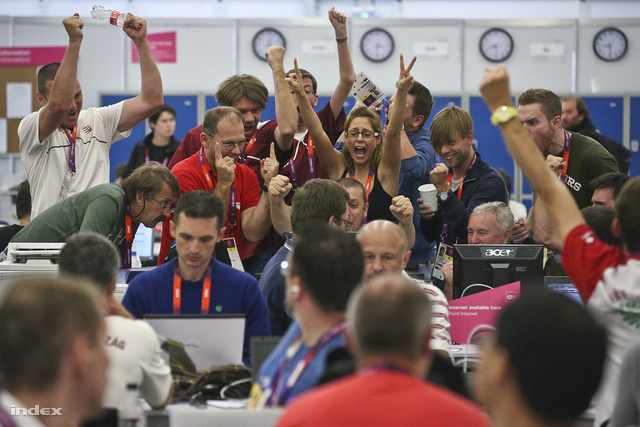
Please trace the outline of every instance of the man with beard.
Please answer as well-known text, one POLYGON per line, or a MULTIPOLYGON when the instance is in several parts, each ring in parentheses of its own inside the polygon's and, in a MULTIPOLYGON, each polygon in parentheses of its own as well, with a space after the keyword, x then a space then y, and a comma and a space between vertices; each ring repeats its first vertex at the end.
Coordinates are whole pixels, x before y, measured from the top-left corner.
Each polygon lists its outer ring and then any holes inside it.
POLYGON ((124 267, 130 267, 133 237, 140 223, 152 228, 167 217, 172 212, 174 204, 180 192, 180 188, 177 180, 166 167, 156 162, 138 168, 120 184, 102 184, 70 197, 44 211, 32 221, 13 238, 11 242, 65 242, 70 236, 79 232, 95 232, 104 236, 119 248, 124 267))

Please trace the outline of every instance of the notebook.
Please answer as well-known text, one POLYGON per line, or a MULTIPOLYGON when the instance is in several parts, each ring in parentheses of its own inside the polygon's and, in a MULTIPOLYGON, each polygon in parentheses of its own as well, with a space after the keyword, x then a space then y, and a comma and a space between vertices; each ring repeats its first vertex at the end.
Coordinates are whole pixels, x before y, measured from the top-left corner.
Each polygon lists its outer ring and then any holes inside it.
POLYGON ((202 372, 215 365, 242 364, 242 360, 245 326, 245 314, 234 314, 232 315, 144 315, 144 319, 152 326, 159 337, 171 339, 183 343, 186 352, 194 363, 198 372, 202 372))
POLYGON ((571 277, 567 276, 545 276, 544 279, 546 288, 551 291, 560 293, 572 299, 583 306, 584 304, 578 290, 573 283, 571 277))

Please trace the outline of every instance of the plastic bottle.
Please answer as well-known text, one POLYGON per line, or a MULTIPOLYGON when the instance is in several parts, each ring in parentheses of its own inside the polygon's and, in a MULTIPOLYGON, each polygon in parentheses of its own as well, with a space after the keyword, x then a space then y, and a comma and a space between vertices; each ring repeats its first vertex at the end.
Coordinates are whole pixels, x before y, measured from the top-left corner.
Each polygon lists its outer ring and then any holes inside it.
POLYGON ((101 20, 116 26, 121 27, 123 26, 126 16, 126 14, 117 10, 107 9, 100 5, 94 5, 91 12, 91 16, 95 19, 101 20))
POLYGON ((118 427, 145 427, 146 421, 144 410, 138 399, 138 385, 135 383, 128 383, 126 395, 119 409, 118 427))

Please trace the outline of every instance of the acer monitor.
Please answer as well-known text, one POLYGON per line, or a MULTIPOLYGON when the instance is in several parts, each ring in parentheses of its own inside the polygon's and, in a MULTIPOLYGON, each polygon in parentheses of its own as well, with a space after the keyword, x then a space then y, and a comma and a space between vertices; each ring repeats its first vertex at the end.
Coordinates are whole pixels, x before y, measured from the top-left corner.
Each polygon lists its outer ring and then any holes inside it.
POLYGON ((521 295, 526 295, 528 291, 544 289, 544 275, 543 268, 544 250, 542 245, 483 245, 455 244, 453 258, 453 299, 471 295, 482 291, 518 281, 521 281, 521 295))

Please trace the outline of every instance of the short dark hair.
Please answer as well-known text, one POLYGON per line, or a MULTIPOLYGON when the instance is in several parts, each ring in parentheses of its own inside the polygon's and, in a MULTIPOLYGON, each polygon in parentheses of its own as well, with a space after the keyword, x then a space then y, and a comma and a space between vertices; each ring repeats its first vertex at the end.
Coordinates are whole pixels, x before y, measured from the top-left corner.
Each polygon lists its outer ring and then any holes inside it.
POLYGON ((173 116, 175 119, 176 115, 176 111, 171 105, 167 104, 163 104, 157 111, 150 115, 148 119, 150 124, 156 124, 160 116, 163 112, 167 112, 173 116))
MULTIPOLYGON (((312 82, 312 86, 314 95, 317 94, 317 87, 318 87, 316 78, 309 71, 300 68, 299 70, 303 79, 305 78, 309 78, 312 82)), ((288 77, 291 73, 295 75, 295 69, 291 69, 286 74, 288 77)))
POLYGON ((605 243, 621 247, 622 243, 621 239, 613 234, 612 225, 613 220, 615 217, 615 210, 611 207, 600 205, 584 207, 581 212, 587 224, 595 233, 598 238, 605 243))
POLYGON ((30 185, 28 180, 24 180, 19 184, 17 189, 16 204, 16 213, 18 220, 23 219, 31 215, 32 205, 30 189, 30 185))
POLYGON ((124 189, 127 201, 130 202, 134 200, 136 195, 140 193, 145 195, 145 197, 156 194, 162 191, 165 183, 168 184, 173 196, 176 198, 180 195, 180 187, 176 177, 171 173, 167 167, 155 161, 151 161, 138 167, 126 178, 120 184, 124 189))
POLYGON ((203 123, 203 132, 212 135, 218 135, 218 126, 221 121, 229 116, 229 120, 233 120, 234 116, 241 124, 243 122, 243 118, 239 111, 236 108, 227 106, 220 106, 207 111, 203 123))
POLYGON ((562 116, 562 107, 560 99, 554 92, 544 89, 529 89, 520 95, 518 99, 518 105, 528 105, 536 103, 540 103, 542 112, 549 121, 553 120, 557 116, 562 116))
POLYGON ((616 199, 616 215, 618 219, 623 241, 626 246, 628 251, 632 253, 640 251, 640 209, 637 208, 640 206, 640 176, 632 178, 624 185, 616 199))
POLYGON ((540 291, 535 292, 508 305, 503 311, 496 323, 496 347, 504 350, 508 355, 509 364, 520 394, 532 412, 541 419, 557 422, 573 420, 586 410, 600 383, 607 349, 607 332, 589 313, 585 308, 565 296, 556 293, 540 291))
POLYGON ((582 98, 570 96, 562 99, 562 102, 574 100, 576 101, 576 109, 579 115, 583 115, 584 119, 582 120, 590 120, 590 115, 587 107, 585 102, 582 98))
POLYGON ((61 365, 73 342, 78 336, 85 336, 92 345, 101 346, 104 336, 98 336, 103 321, 101 317, 101 305, 104 300, 93 287, 74 279, 45 275, 18 279, 7 292, 0 306, 0 371, 3 375, 8 391, 14 391, 20 389, 45 391, 55 383, 61 370, 61 365))
POLYGON ((400 273, 388 273, 374 278, 370 281, 358 287, 353 293, 349 301, 347 317, 354 337, 358 357, 369 356, 389 356, 396 355, 415 360, 420 356, 425 344, 429 340, 431 325, 431 308, 429 298, 425 292, 408 278, 403 277, 400 273))
POLYGON ((240 98, 244 97, 258 104, 263 111, 266 106, 269 93, 265 85, 257 78, 251 75, 245 74, 231 76, 223 81, 219 86, 215 95, 217 103, 221 106, 233 106, 234 102, 240 98))
POLYGON ((291 259, 290 275, 299 277, 313 300, 321 310, 329 313, 345 311, 350 294, 361 281, 364 268, 363 256, 360 245, 353 237, 340 229, 324 223, 308 223, 297 232, 295 245, 291 259))
POLYGON ((412 111, 412 116, 423 115, 424 119, 418 128, 422 129, 426 123, 432 111, 435 102, 432 97, 431 93, 427 87, 416 81, 415 81, 407 94, 414 96, 414 101, 412 111))
POLYGON ((82 278, 87 279, 98 285, 102 292, 105 292, 118 271, 121 264, 120 258, 118 250, 113 243, 103 236, 93 232, 83 232, 74 235, 69 238, 60 252, 58 263, 60 273, 64 275, 76 276, 82 278))
POLYGON ((339 184, 346 189, 355 188, 361 190, 363 203, 367 203, 366 192, 364 185, 359 181, 354 178, 349 177, 345 177, 335 181, 339 184))
POLYGON ((320 222, 327 223, 332 216, 339 218, 345 213, 349 199, 349 194, 343 187, 336 182, 326 179, 314 179, 308 181, 300 188, 296 191, 292 200, 292 204, 290 218, 293 233, 296 233, 304 225, 311 222, 320 222))
POLYGON ((614 198, 615 200, 626 182, 628 182, 631 177, 625 174, 617 172, 610 172, 599 176, 593 179, 589 183, 589 187, 591 190, 602 189, 612 189, 614 198))
POLYGON ((216 218, 218 231, 225 225, 224 208, 222 202, 219 197, 209 192, 201 190, 196 191, 190 191, 183 194, 178 201, 173 218, 174 223, 178 225, 180 214, 184 213, 187 218, 203 218, 207 219, 216 218))
POLYGON ((46 83, 54 80, 59 68, 61 64, 57 62, 53 63, 50 63, 44 66, 38 71, 37 78, 37 90, 44 98, 48 98, 49 95, 48 90, 46 83))

